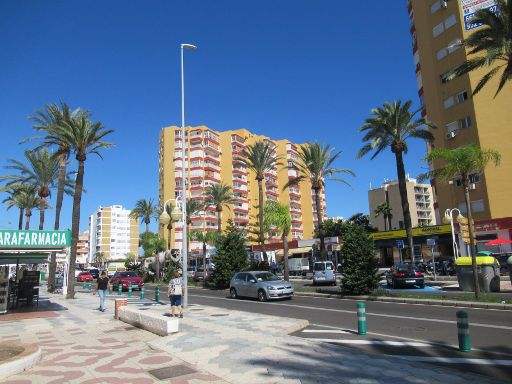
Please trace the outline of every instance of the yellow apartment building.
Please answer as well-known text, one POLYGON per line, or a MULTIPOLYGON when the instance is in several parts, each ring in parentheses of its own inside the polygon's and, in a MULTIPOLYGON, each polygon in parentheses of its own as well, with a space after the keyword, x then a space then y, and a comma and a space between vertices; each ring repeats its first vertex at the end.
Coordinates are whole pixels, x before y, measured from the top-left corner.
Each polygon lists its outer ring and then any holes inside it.
MULTIPOLYGON (((237 201, 231 209, 225 208, 222 213, 222 227, 225 228, 229 219, 242 229, 257 221, 258 186, 253 172, 245 168, 237 158, 242 157, 242 150, 260 140, 270 143, 276 155, 281 158, 280 164, 265 174, 264 189, 264 201, 275 200, 290 207, 292 221, 291 240, 312 238, 316 221, 315 197, 309 181, 303 181, 298 185, 283 190, 284 185, 291 179, 298 175, 294 166, 297 156, 298 145, 286 140, 273 140, 268 137, 254 134, 245 129, 233 130, 221 132, 213 130, 205 126, 187 127, 185 141, 187 152, 185 164, 187 175, 187 199, 204 200, 205 193, 212 185, 222 182, 231 186, 237 201)), ((159 142, 159 202, 161 206, 169 199, 181 196, 182 176, 182 140, 180 127, 171 126, 162 129, 159 142)), ((192 219, 191 231, 215 231, 217 227, 217 217, 214 207, 207 207, 204 211, 192 219)), ((182 225, 178 221, 171 232, 171 248, 181 249, 182 233, 182 225)), ((190 250, 194 254, 202 253, 202 243, 191 242, 190 250)), ((269 242, 276 242, 280 240, 276 233, 269 233, 269 242)), ((167 239, 167 230, 160 227, 160 234, 167 239)), ((323 211, 325 217, 325 195, 322 191, 323 211)))
MULTIPOLYGON (((495 149, 501 153, 502 161, 499 167, 489 166, 484 173, 472 175, 471 197, 479 244, 497 237, 511 238, 512 228, 509 224, 512 214, 512 206, 510 199, 512 188, 512 138, 510 129, 512 121, 512 110, 510 106, 512 98, 512 86, 506 85, 498 96, 494 97, 497 88, 498 76, 487 84, 477 95, 473 96, 472 91, 489 68, 479 70, 447 82, 446 74, 467 59, 467 50, 458 44, 480 27, 471 23, 471 18, 477 10, 483 7, 496 7, 493 0, 478 1, 472 0, 408 0, 408 9, 412 39, 414 61, 423 116, 437 125, 437 129, 431 130, 436 138, 431 148, 455 148, 464 144, 473 143, 485 149, 495 149)), ((454 179, 451 184, 441 180, 431 180, 435 199, 435 209, 438 222, 447 208, 459 208, 464 214, 465 209, 463 190, 460 186, 460 180, 454 179)), ((436 161, 432 166, 436 168, 443 165, 436 161)))
POLYGON ((139 240, 139 225, 138 221, 129 217, 131 211, 122 207, 120 204, 107 207, 99 207, 89 218, 89 263, 94 263, 96 252, 102 252, 107 260, 125 259, 128 252, 138 256, 139 240))

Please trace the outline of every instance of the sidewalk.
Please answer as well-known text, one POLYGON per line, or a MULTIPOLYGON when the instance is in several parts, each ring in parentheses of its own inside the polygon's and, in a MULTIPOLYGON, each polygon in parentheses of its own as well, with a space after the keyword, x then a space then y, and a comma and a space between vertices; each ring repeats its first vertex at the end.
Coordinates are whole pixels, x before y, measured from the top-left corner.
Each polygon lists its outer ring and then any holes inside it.
MULTIPOLYGON (((190 307, 180 325, 180 332, 166 337, 160 337, 113 319, 113 301, 108 301, 108 310, 104 313, 97 311, 98 299, 90 294, 78 292, 76 300, 68 301, 59 296, 51 296, 52 301, 68 308, 57 317, 32 319, 0 323, 0 341, 19 341, 39 344, 43 350, 43 360, 29 371, 8 378, 5 384, 54 383, 117 383, 121 384, 178 383, 286 384, 313 383, 461 383, 474 382, 495 384, 497 380, 463 372, 410 362, 382 355, 370 355, 350 349, 298 338, 286 335, 308 325, 304 320, 290 319, 196 305, 190 307), (156 378, 176 375, 163 381, 156 378)), ((152 306, 150 310, 165 313, 167 306, 152 306)))

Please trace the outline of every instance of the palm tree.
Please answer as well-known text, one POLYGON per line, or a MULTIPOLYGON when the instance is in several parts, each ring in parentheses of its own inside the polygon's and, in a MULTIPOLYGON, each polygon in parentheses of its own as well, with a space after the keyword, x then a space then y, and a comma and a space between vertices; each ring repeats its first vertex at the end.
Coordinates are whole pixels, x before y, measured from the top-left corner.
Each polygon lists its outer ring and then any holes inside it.
POLYGON ((426 175, 422 175, 421 178, 431 177, 449 181, 456 177, 460 177, 461 183, 464 190, 465 202, 468 216, 469 234, 475 289, 475 296, 478 300, 480 293, 477 271, 476 260, 476 249, 473 237, 474 232, 470 194, 471 175, 482 173, 489 163, 494 163, 495 166, 499 165, 501 157, 497 151, 490 149, 485 150, 474 144, 470 144, 451 149, 441 148, 432 150, 425 160, 429 162, 439 160, 444 162, 444 166, 435 169, 431 171, 426 175))
POLYGON ((237 199, 233 195, 232 190, 230 186, 221 182, 221 183, 212 185, 212 186, 205 194, 206 198, 205 203, 206 206, 214 206, 217 213, 217 230, 220 235, 222 228, 222 221, 221 214, 222 216, 223 207, 227 206, 229 208, 230 205, 236 203, 237 199))
POLYGON ((25 230, 29 230, 30 228, 30 219, 32 215, 32 210, 40 206, 40 200, 39 196, 34 193, 34 194, 27 193, 23 193, 20 197, 21 199, 20 204, 24 207, 25 215, 25 230))
POLYGON ((385 229, 386 231, 391 229, 392 210, 391 206, 390 206, 388 201, 382 203, 377 206, 374 212, 375 213, 375 217, 380 217, 378 216, 382 215, 384 219, 385 229))
MULTIPOLYGON (((45 148, 32 151, 24 151, 25 156, 28 161, 28 166, 20 161, 11 159, 9 161, 10 165, 6 166, 7 169, 19 170, 19 174, 6 175, 0 178, 2 180, 7 181, 6 187, 14 187, 26 184, 30 184, 34 186, 40 199, 40 217, 39 230, 44 229, 45 211, 47 204, 47 199, 51 193, 51 189, 57 186, 59 170, 59 159, 45 148)), ((70 192, 70 185, 69 180, 65 180, 65 184, 66 191, 70 192)))
POLYGON ((203 258, 203 270, 206 271, 206 260, 207 248, 207 244, 213 245, 216 241, 219 236, 220 235, 216 232, 208 231, 203 232, 199 231, 192 231, 191 234, 191 238, 196 241, 201 242, 202 242, 203 258))
POLYGON ((136 202, 135 207, 130 213, 129 217, 136 220, 141 219, 141 222, 145 223, 146 227, 146 233, 149 232, 149 225, 152 218, 158 218, 159 209, 157 205, 155 204, 153 199, 149 199, 149 201, 145 199, 141 199, 136 202))
POLYGON ((355 177, 355 172, 348 169, 340 169, 333 167, 334 162, 339 158, 341 152, 333 153, 334 149, 329 145, 325 145, 315 142, 309 142, 299 148, 299 151, 296 164, 299 174, 299 176, 290 180, 285 186, 285 188, 298 183, 304 180, 310 180, 311 186, 315 193, 315 202, 317 221, 317 229, 320 239, 320 253, 322 258, 326 258, 327 253, 325 247, 324 234, 322 228, 323 216, 321 194, 325 187, 325 178, 351 186, 346 180, 332 176, 339 174, 347 174, 355 177))
POLYGON ((31 196, 35 195, 35 188, 31 185, 21 185, 10 188, 8 187, 0 189, 5 192, 9 195, 1 202, 7 204, 7 209, 15 207, 19 209, 19 218, 18 229, 21 230, 23 229, 23 219, 25 208, 24 204, 27 200, 27 194, 31 196))
POLYGON ((410 138, 416 138, 425 140, 430 142, 434 140, 432 133, 423 127, 436 128, 432 123, 428 122, 423 118, 414 119, 419 110, 413 112, 409 111, 413 101, 409 101, 403 103, 399 100, 392 103, 386 103, 381 107, 372 110, 372 116, 366 119, 364 124, 359 130, 366 133, 361 141, 369 143, 362 146, 356 158, 360 158, 373 150, 376 150, 370 159, 373 159, 388 147, 395 156, 400 194, 404 221, 412 263, 414 263, 414 251, 411 220, 406 187, 406 176, 403 158, 403 154, 408 152, 407 140, 410 138))
POLYGON ((284 205, 274 201, 269 201, 265 207, 265 217, 268 225, 275 228, 279 233, 280 231, 283 244, 284 266, 284 278, 287 282, 289 279, 288 252, 288 238, 291 228, 291 222, 290 209, 288 205, 284 205))
POLYGON ((68 288, 66 298, 71 299, 74 297, 74 279, 79 230, 81 201, 85 169, 85 163, 88 154, 96 154, 102 159, 101 150, 111 148, 114 144, 103 141, 104 137, 114 131, 112 130, 106 130, 101 122, 91 122, 89 113, 82 113, 74 119, 61 125, 55 127, 56 134, 70 147, 78 163, 78 171, 76 177, 73 201, 70 262, 68 273, 68 288))
POLYGON ((192 199, 188 198, 186 202, 186 217, 187 225, 190 225, 192 222, 192 217, 198 216, 204 209, 204 203, 201 201, 196 199, 192 199))
POLYGON ((271 144, 260 140, 251 145, 247 146, 242 152, 243 157, 235 158, 239 161, 247 168, 255 173, 255 178, 258 184, 258 208, 259 212, 258 217, 258 221, 259 231, 258 238, 265 263, 268 263, 268 258, 265 247, 264 223, 263 216, 263 181, 265 177, 265 173, 271 171, 279 164, 280 156, 276 155, 271 144))
POLYGON ((474 94, 478 93, 487 83, 491 79, 503 68, 496 92, 494 96, 495 98, 506 83, 512 79, 512 1, 508 0, 496 0, 499 10, 498 12, 493 12, 489 8, 479 10, 471 21, 471 23, 484 25, 474 32, 460 44, 468 49, 468 56, 473 56, 448 74, 448 80, 461 76, 477 69, 487 67, 492 69, 483 76, 473 91, 474 94))
MULTIPOLYGON (((59 157, 59 175, 58 179, 55 212, 54 230, 59 230, 60 226, 60 217, 65 189, 66 179, 66 170, 71 150, 69 142, 61 135, 62 131, 56 127, 71 123, 73 119, 77 119, 81 115, 88 116, 89 112, 78 109, 72 111, 66 103, 61 102, 60 106, 56 104, 47 104, 44 110, 36 110, 35 114, 29 117, 34 123, 33 128, 37 131, 44 133, 44 135, 29 138, 25 141, 36 139, 42 139, 41 144, 36 149, 43 147, 55 147, 56 151, 55 155, 59 157)), ((56 252, 52 252, 49 266, 48 281, 48 291, 53 292, 55 288, 56 256, 56 252)))
MULTIPOLYGON (((171 248, 171 233, 173 226, 173 220, 171 219, 170 218, 169 222, 166 227, 168 232, 167 235, 168 236, 167 241, 167 249, 170 250, 171 248)), ((168 202, 165 206, 165 210, 167 214, 171 217, 172 212, 175 206, 173 203, 168 202)), ((160 211, 161 214, 163 211, 163 207, 160 211)))

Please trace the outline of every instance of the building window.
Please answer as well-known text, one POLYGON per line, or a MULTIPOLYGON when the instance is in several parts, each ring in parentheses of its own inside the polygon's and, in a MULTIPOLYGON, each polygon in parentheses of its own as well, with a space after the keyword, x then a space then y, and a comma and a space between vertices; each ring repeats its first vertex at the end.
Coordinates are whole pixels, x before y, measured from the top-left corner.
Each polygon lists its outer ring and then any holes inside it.
POLYGON ((454 52, 460 48, 461 46, 462 41, 460 39, 456 39, 449 43, 447 47, 448 54, 450 54, 454 52))
POLYGON ((448 78, 448 73, 450 72, 446 72, 440 75, 441 83, 444 84, 448 82, 449 81, 448 78))
POLYGON ((471 120, 472 119, 468 116, 461 119, 459 121, 459 127, 462 129, 471 127, 472 123, 471 120))
POLYGON ((459 129, 459 123, 457 122, 452 122, 446 125, 447 130, 448 134, 449 132, 453 132, 459 129))
POLYGON ((441 8, 441 2, 440 0, 436 0, 431 6, 431 12, 432 14, 440 10, 441 8))
POLYGON ((455 14, 454 14, 450 16, 444 21, 444 25, 445 29, 449 29, 451 27, 456 24, 457 20, 455 14))
POLYGON ((445 99, 443 103, 444 104, 444 108, 447 109, 453 106, 455 102, 454 99, 454 97, 450 97, 446 99, 445 99))
POLYGON ((440 60, 447 56, 448 52, 449 51, 445 48, 442 48, 442 49, 438 51, 436 57, 437 55, 437 60, 440 60))
POLYGON ((461 92, 456 95, 457 103, 461 103, 468 99, 468 96, 467 91, 462 91, 464 92, 461 92))
POLYGON ((442 22, 438 24, 433 28, 433 37, 436 37, 440 35, 444 30, 444 23, 442 22))

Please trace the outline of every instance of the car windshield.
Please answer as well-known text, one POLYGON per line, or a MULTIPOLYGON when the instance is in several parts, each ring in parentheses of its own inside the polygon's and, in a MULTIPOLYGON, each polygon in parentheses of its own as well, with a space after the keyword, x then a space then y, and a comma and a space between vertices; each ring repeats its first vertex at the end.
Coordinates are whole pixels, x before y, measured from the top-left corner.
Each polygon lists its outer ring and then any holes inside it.
POLYGON ((123 272, 119 275, 121 275, 121 277, 137 277, 136 273, 134 272, 123 272))
POLYGON ((410 265, 405 265, 405 264, 403 265, 397 265, 396 267, 396 271, 399 272, 405 272, 414 271, 415 269, 416 268, 410 265))
POLYGON ((321 271, 325 270, 325 264, 323 263, 315 263, 314 268, 315 271, 321 271))
POLYGON ((254 274, 258 282, 259 281, 276 281, 281 279, 276 275, 272 273, 268 272, 263 272, 261 273, 256 273, 254 274))

